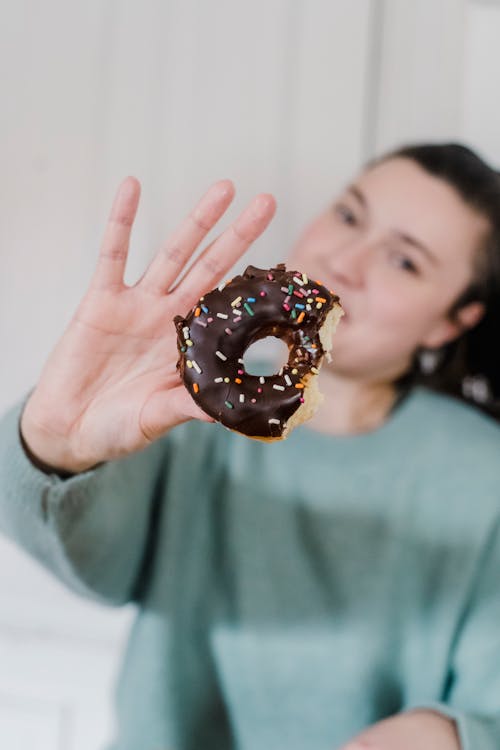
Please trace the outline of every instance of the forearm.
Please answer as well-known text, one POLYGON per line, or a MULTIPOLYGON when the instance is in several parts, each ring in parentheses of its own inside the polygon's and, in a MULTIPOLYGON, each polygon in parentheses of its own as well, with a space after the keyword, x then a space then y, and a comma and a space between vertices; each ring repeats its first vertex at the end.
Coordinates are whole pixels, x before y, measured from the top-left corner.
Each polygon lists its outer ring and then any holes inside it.
POLYGON ((23 404, 18 403, 0 418, 0 530, 51 571, 64 583, 77 593, 120 605, 128 600, 135 584, 147 536, 155 483, 165 458, 158 442, 148 450, 117 462, 111 462, 97 470, 88 472, 63 480, 54 474, 46 474, 32 463, 22 446, 19 431, 19 420, 23 404))
POLYGON ((434 711, 422 710, 415 710, 399 714, 372 725, 339 750, 460 750, 461 746, 454 721, 445 717, 434 711))

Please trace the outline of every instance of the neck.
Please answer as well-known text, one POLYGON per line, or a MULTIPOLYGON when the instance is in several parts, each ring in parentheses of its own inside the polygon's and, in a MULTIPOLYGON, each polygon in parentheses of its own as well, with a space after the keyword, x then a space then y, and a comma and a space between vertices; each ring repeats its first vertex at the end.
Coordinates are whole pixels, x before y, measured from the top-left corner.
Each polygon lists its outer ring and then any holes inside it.
POLYGON ((357 380, 340 375, 325 368, 321 371, 319 384, 324 400, 314 417, 310 420, 309 425, 311 429, 332 434, 343 435, 356 434, 375 430, 385 422, 396 398, 396 388, 392 382, 369 382, 357 380))

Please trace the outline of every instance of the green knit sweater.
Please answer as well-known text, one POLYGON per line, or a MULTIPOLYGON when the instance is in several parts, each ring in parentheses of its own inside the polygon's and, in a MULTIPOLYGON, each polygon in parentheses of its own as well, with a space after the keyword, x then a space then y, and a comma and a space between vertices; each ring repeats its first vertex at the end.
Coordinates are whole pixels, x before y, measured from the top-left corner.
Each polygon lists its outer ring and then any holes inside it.
POLYGON ((363 435, 344 437, 326 436, 301 427, 282 443, 266 444, 235 435, 217 425, 192 422, 177 428, 143 452, 67 479, 45 475, 31 464, 22 449, 18 428, 23 399, 0 420, 0 528, 76 592, 115 605, 136 601, 137 613, 117 687, 118 734, 111 747, 120 750, 332 750, 375 721, 411 707, 430 707, 456 719, 464 750, 499 750, 500 738, 500 429, 493 421, 454 400, 417 388, 406 397, 381 429, 363 435))

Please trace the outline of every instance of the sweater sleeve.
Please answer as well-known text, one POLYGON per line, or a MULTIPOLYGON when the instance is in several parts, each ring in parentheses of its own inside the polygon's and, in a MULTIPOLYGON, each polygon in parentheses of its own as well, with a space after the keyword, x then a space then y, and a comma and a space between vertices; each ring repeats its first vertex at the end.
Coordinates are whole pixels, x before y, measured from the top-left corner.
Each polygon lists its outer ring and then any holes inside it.
POLYGON ((151 521, 163 496, 162 485, 166 461, 166 441, 161 439, 142 451, 122 459, 101 464, 95 468, 65 479, 55 474, 45 474, 33 465, 23 448, 20 437, 20 417, 29 393, 0 418, 0 530, 23 548, 76 593, 113 605, 122 605, 133 599, 150 539, 151 521))
POLYGON ((417 706, 433 710, 455 721, 461 744, 461 750, 498 750, 500 746, 500 535, 497 523, 485 551, 479 573, 456 639, 451 659, 449 695, 445 701, 417 706))

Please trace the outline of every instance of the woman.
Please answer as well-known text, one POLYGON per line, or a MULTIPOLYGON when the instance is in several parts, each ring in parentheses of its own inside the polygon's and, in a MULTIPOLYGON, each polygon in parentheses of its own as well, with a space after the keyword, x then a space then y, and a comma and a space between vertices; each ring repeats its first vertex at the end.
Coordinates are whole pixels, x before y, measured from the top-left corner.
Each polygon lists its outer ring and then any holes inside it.
POLYGON ((118 192, 92 283, 31 393, 4 417, 1 427, 2 527, 76 591, 113 604, 135 601, 139 607, 118 687, 119 732, 114 749, 223 748, 428 750, 493 749, 500 743, 500 579, 498 427, 494 420, 459 401, 463 379, 486 374, 490 395, 498 388, 491 349, 481 347, 481 372, 476 367, 478 344, 494 329, 498 287, 500 185, 496 174, 471 152, 457 144, 405 148, 369 165, 335 203, 310 224, 288 261, 336 290, 347 313, 335 337, 332 364, 323 366, 320 384, 326 400, 314 420, 282 443, 268 445, 243 438, 207 422, 178 381, 173 316, 187 311, 205 290, 215 285, 269 222, 275 208, 271 196, 259 196, 177 282, 190 256, 230 203, 234 191, 228 181, 217 183, 167 242, 134 287, 122 283, 130 232, 138 202, 138 183, 129 177, 118 192), (434 352, 434 369, 420 367, 423 352, 434 352))
MULTIPOLYGON (((292 256, 292 264, 305 267, 334 286, 347 312, 335 340, 335 363, 328 373, 336 395, 336 417, 322 410, 318 419, 331 426, 331 419, 341 420, 338 408, 347 409, 353 397, 362 422, 376 427, 377 416, 371 421, 363 399, 380 401, 379 422, 384 420, 402 378, 407 380, 416 375, 416 356, 431 352, 445 360, 434 377, 424 380, 443 390, 460 395, 462 382, 478 363, 463 360, 475 356, 494 382, 500 384, 497 357, 489 352, 493 337, 481 348, 476 342, 482 332, 475 330, 488 305, 491 317, 498 307, 497 295, 500 291, 500 188, 497 175, 471 153, 457 145, 404 148, 374 163, 347 189, 337 202, 310 226, 292 256), (370 385, 377 385, 378 396, 368 394, 362 385, 363 398, 360 402, 356 392, 359 383, 365 384, 367 372, 370 385), (346 384, 350 399, 340 398, 339 390, 346 384)), ((345 432, 357 431, 356 425, 347 424, 345 432)), ((333 432, 344 431, 340 424, 333 432)))

